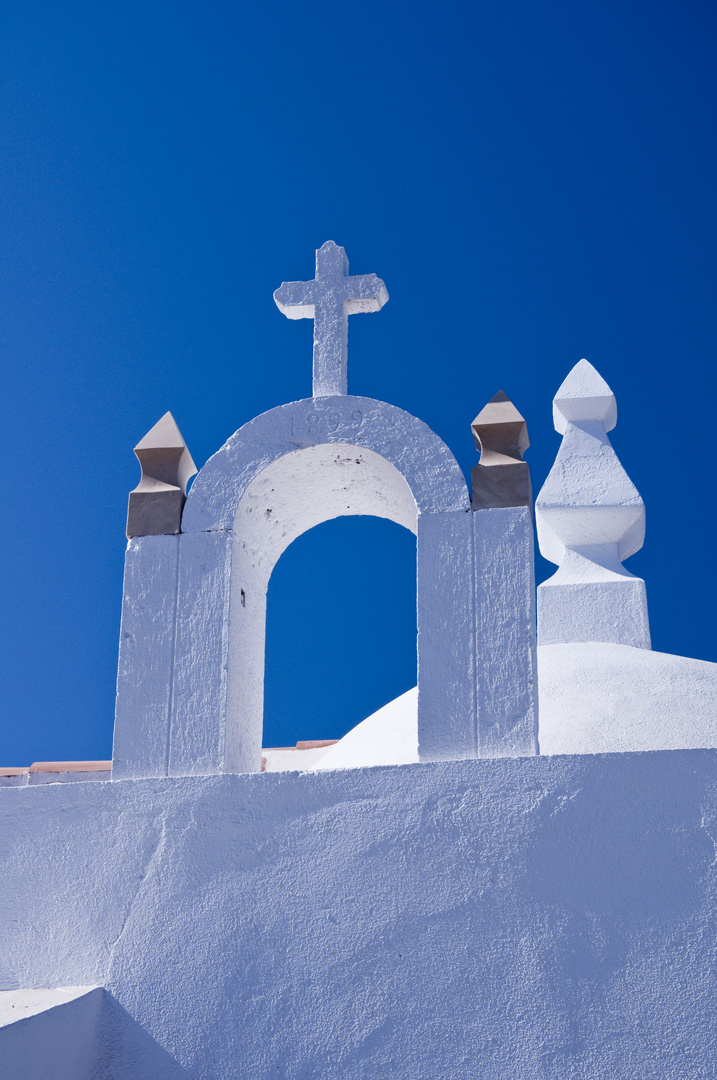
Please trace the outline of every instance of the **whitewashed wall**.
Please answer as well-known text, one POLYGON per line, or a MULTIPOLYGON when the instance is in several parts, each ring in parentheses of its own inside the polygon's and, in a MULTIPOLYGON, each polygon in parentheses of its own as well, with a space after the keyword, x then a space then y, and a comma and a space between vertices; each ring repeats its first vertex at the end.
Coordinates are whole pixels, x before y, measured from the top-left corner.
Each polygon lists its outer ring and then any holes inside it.
POLYGON ((233 1080, 429 1077, 433 1080, 572 1080, 577 1076, 618 1080, 688 1080, 713 1076, 717 1050, 714 1003, 717 986, 717 751, 677 751, 585 757, 495 759, 318 773, 200 777, 0 789, 3 890, 0 949, 4 977, 21 986, 103 984, 108 993, 98 1077, 127 1080, 191 1077, 233 1080))

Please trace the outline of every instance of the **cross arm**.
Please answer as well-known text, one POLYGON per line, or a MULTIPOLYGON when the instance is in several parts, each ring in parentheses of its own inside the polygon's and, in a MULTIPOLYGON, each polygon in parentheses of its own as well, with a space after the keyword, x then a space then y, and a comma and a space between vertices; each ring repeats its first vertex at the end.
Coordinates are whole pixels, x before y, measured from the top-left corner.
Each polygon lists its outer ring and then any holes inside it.
POLYGON ((366 275, 354 275, 346 278, 345 310, 347 314, 374 312, 379 311, 389 299, 389 295, 383 280, 373 274, 366 275))
POLYGON ((314 289, 315 281, 307 282, 284 282, 273 294, 275 302, 280 311, 290 319, 313 318, 315 313, 315 302, 314 289))

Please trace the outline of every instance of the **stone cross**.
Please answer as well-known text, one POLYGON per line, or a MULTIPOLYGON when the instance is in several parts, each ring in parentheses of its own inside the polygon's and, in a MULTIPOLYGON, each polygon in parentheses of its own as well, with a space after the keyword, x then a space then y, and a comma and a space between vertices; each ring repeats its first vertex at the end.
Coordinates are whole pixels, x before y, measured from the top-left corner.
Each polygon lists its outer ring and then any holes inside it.
POLYGON ((273 294, 278 308, 290 319, 314 318, 313 369, 313 397, 319 397, 347 394, 347 353, 348 315, 358 313, 379 311, 389 298, 384 282, 374 274, 349 276, 349 263, 344 249, 329 240, 316 253, 316 279, 304 282, 285 282, 273 294))

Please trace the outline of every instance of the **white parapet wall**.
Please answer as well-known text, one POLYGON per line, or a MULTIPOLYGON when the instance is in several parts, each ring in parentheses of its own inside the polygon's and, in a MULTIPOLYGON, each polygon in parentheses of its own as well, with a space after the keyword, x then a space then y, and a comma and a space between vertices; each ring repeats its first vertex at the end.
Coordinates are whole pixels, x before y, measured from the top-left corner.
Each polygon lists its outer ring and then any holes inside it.
POLYGON ((0 789, 3 892, 0 955, 5 977, 20 986, 104 985, 101 1044, 107 1055, 94 1074, 107 1080, 272 1079, 286 1077, 464 1080, 574 1080, 575 1076, 649 1080, 689 1080, 714 1074, 717 916, 717 750, 489 759, 352 770, 187 777, 0 789))

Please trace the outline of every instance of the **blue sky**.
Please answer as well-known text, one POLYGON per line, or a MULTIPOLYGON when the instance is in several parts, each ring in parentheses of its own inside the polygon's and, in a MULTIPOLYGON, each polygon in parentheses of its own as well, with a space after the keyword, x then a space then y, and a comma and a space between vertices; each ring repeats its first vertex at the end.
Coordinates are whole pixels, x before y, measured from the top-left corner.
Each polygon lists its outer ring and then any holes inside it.
MULTIPOLYGON (((533 489, 539 490, 560 444, 551 422, 551 397, 574 362, 586 355, 619 398, 613 445, 647 504, 647 545, 627 566, 646 578, 654 648, 716 661, 713 459, 715 332, 715 13, 707 2, 455 2, 370 5, 303 4, 8 3, 0 14, 0 337, 5 477, 0 559, 2 688, 0 764, 110 756, 127 494, 140 477, 132 447, 168 408, 173 413, 198 465, 256 413, 311 393, 311 323, 286 321, 271 296, 282 280, 312 277, 314 249, 329 238, 345 246, 354 273, 376 272, 392 297, 380 314, 350 320, 349 391, 393 402, 424 419, 448 443, 467 473, 476 460, 469 422, 499 387, 508 393, 528 419, 533 489)), ((337 736, 415 679, 414 548, 411 536, 383 521, 351 519, 326 524, 299 539, 281 559, 270 585, 265 746, 337 736)), ((553 571, 538 559, 540 580, 553 571)))

